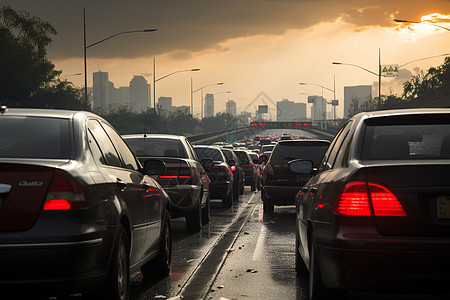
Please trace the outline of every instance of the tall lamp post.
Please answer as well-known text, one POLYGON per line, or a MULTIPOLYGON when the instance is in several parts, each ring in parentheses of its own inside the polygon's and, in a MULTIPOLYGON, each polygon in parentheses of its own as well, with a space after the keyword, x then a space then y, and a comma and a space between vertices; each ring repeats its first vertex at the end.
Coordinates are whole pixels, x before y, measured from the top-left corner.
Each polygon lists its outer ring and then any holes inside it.
MULTIPOLYGON (((336 108, 337 104, 336 100, 336 96, 335 89, 336 91, 335 84, 335 75, 334 77, 334 84, 333 89, 328 88, 318 84, 308 83, 301 82, 298 84, 303 85, 311 85, 321 87, 322 91, 322 102, 323 100, 323 89, 333 92, 333 100, 331 103, 333 107, 334 121, 335 123, 336 121, 336 108)), ((322 108, 323 110, 323 107, 322 108)))
POLYGON ((87 59, 86 50, 92 47, 110 39, 119 35, 134 33, 143 32, 153 32, 158 30, 156 29, 150 29, 136 30, 120 32, 107 37, 103 39, 89 45, 87 45, 86 38, 86 8, 84 8, 83 10, 84 38, 84 64, 85 86, 85 98, 86 104, 88 103, 87 82, 87 59))
POLYGON ((379 69, 378 74, 374 72, 360 66, 353 64, 338 62, 332 62, 332 64, 339 65, 347 65, 356 67, 361 69, 374 75, 378 76, 379 97, 378 102, 378 108, 380 111, 381 107, 381 52, 379 48, 379 61, 378 65, 379 69))
POLYGON ((153 100, 155 114, 157 112, 156 107, 156 92, 155 94, 156 86, 156 82, 161 80, 174 74, 182 72, 193 72, 201 70, 198 68, 188 69, 175 71, 173 72, 156 79, 155 72, 155 58, 154 60, 154 64, 153 83, 153 100))
POLYGON ((428 25, 440 28, 445 30, 450 31, 450 28, 449 28, 439 25, 427 22, 419 21, 415 21, 399 19, 394 19, 395 22, 402 23, 412 23, 428 25))
MULTIPOLYGON (((221 82, 217 82, 219 83, 216 83, 205 85, 195 90, 192 90, 192 83, 191 86, 191 100, 192 98, 194 93, 200 90, 201 92, 201 119, 203 119, 203 88, 210 86, 217 85, 222 85, 225 83, 221 82)), ((193 115, 193 111, 192 109, 192 113, 193 115)), ((192 103, 192 100, 191 101, 192 103)))

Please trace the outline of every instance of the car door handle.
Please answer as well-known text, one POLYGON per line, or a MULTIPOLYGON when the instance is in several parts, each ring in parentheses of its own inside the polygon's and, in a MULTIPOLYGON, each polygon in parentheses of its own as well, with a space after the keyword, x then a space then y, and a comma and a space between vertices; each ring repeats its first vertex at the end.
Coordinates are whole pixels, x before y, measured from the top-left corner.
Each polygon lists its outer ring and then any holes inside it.
POLYGON ((116 183, 120 190, 123 191, 126 189, 127 185, 126 183, 121 180, 122 179, 117 178, 116 183))

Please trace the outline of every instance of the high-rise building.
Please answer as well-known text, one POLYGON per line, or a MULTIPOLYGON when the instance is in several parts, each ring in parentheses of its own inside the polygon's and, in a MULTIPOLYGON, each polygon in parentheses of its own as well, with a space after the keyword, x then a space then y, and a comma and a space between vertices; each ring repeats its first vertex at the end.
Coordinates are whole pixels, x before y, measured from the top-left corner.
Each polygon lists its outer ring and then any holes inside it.
POLYGON ((282 101, 277 102, 277 121, 297 121, 306 120, 306 103, 298 103, 291 101, 287 99, 283 99, 282 101))
POLYGON ((172 97, 159 97, 158 100, 158 110, 159 108, 162 110, 166 112, 172 112, 173 109, 172 104, 172 97))
POLYGON ((94 109, 102 111, 106 109, 111 103, 110 86, 108 78, 108 73, 99 71, 93 73, 93 103, 94 109))
POLYGON ((204 109, 205 113, 204 117, 214 117, 214 95, 212 94, 207 93, 205 97, 204 109))
POLYGON ((138 112, 146 111, 149 107, 149 92, 150 86, 147 81, 143 76, 134 76, 130 83, 129 90, 130 88, 130 100, 132 107, 133 111, 138 112))
POLYGON ((326 99, 321 96, 308 96, 308 103, 312 103, 313 104, 311 108, 311 119, 314 121, 319 121, 326 120, 327 118, 327 103, 326 99))
POLYGON ((344 118, 349 117, 350 110, 350 106, 354 103, 361 107, 365 107, 368 101, 372 99, 372 85, 360 85, 358 86, 352 86, 344 87, 344 118))
POLYGON ((226 104, 226 113, 228 114, 232 114, 230 115, 236 116, 237 112, 236 107, 236 102, 232 100, 229 100, 226 104))

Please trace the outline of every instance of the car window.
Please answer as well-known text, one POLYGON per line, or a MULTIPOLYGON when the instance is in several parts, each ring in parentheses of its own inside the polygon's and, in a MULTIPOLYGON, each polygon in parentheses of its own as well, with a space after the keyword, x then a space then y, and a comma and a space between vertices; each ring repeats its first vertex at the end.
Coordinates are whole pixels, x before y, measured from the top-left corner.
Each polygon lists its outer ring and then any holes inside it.
POLYGON ((5 158, 37 158, 68 159, 71 155, 71 144, 70 123, 69 119, 57 118, 10 116, 0 116, 0 157, 5 158))
POLYGON ((117 152, 108 136, 103 128, 96 120, 88 120, 88 127, 92 134, 98 142, 100 148, 105 157, 107 165, 119 167, 123 167, 121 161, 117 152))
POLYGON ((230 150, 226 149, 222 149, 222 151, 225 156, 227 161, 234 160, 233 155, 232 157, 232 152, 230 150))
POLYGON ((145 156, 156 157, 169 157, 184 158, 188 158, 187 154, 180 140, 167 138, 140 137, 138 138, 126 138, 125 141, 135 155, 139 157, 145 156))
POLYGON ((220 150, 218 149, 212 148, 208 148, 196 147, 195 150, 197 154, 200 159, 209 158, 210 158, 214 161, 221 162, 225 161, 220 150))
POLYGON ((189 152, 190 151, 193 158, 195 160, 199 161, 199 159, 192 145, 189 141, 189 140, 186 139, 185 141, 188 147, 189 152))
POLYGON ((330 145, 327 150, 323 156, 321 161, 318 167, 318 171, 321 172, 327 170, 327 162, 331 152, 334 148, 338 139, 346 127, 347 124, 340 129, 333 139, 330 145))
POLYGON ((347 136, 350 130, 353 123, 354 122, 350 121, 346 125, 341 132, 341 133, 337 139, 335 144, 333 148, 330 153, 329 157, 326 164, 327 164, 327 169, 329 169, 333 168, 335 164, 336 158, 341 148, 342 144, 344 140, 347 136))
POLYGON ((405 159, 409 160, 414 159, 446 159, 450 158, 450 124, 410 124, 404 125, 400 124, 398 125, 372 126, 367 126, 365 133, 362 156, 362 160, 390 160, 405 159))
POLYGON ((106 160, 95 138, 92 134, 90 130, 88 130, 88 134, 89 144, 90 149, 93 156, 96 161, 101 164, 106 165, 106 160))
POLYGON ((114 129, 107 124, 103 123, 102 122, 103 127, 114 142, 116 146, 117 146, 120 153, 124 162, 126 168, 132 170, 139 170, 139 167, 134 155, 120 136, 114 129))
POLYGON ((297 159, 302 159, 309 160, 313 161, 315 167, 317 167, 323 155, 327 149, 330 143, 316 141, 312 142, 306 142, 300 141, 298 142, 279 143, 274 149, 270 158, 270 161, 284 164, 292 160, 297 159))
POLYGON ((241 164, 242 163, 243 163, 247 161, 250 162, 250 159, 248 155, 245 151, 235 151, 235 153, 238 158, 241 164))

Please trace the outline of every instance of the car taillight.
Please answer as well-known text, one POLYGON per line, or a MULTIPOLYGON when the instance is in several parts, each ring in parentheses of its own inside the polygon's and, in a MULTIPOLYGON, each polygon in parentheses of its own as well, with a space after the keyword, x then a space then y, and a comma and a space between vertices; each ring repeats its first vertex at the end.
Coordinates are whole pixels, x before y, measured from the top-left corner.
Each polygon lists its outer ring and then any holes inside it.
POLYGON ((177 168, 179 167, 174 167, 172 168, 166 168, 166 173, 162 175, 158 175, 160 176, 157 178, 164 179, 189 179, 194 171, 191 168, 187 167, 183 167, 177 168))
POLYGON ((371 203, 372 205, 375 216, 405 216, 407 215, 397 198, 389 189, 381 185, 373 183, 357 182, 352 182, 346 186, 345 190, 339 196, 336 212, 343 215, 360 216, 372 216, 371 203))
POLYGON ((217 172, 217 175, 227 176, 230 172, 228 168, 224 166, 214 166, 210 168, 209 167, 208 171, 213 172, 217 172))
POLYGON ((236 166, 234 165, 232 166, 230 167, 232 168, 230 168, 232 172, 236 171, 236 166))
POLYGON ((87 207, 87 204, 84 193, 80 185, 76 182, 74 178, 67 174, 60 172, 56 172, 50 185, 49 191, 48 191, 44 205, 44 210, 62 210, 75 209, 80 208, 87 207))

